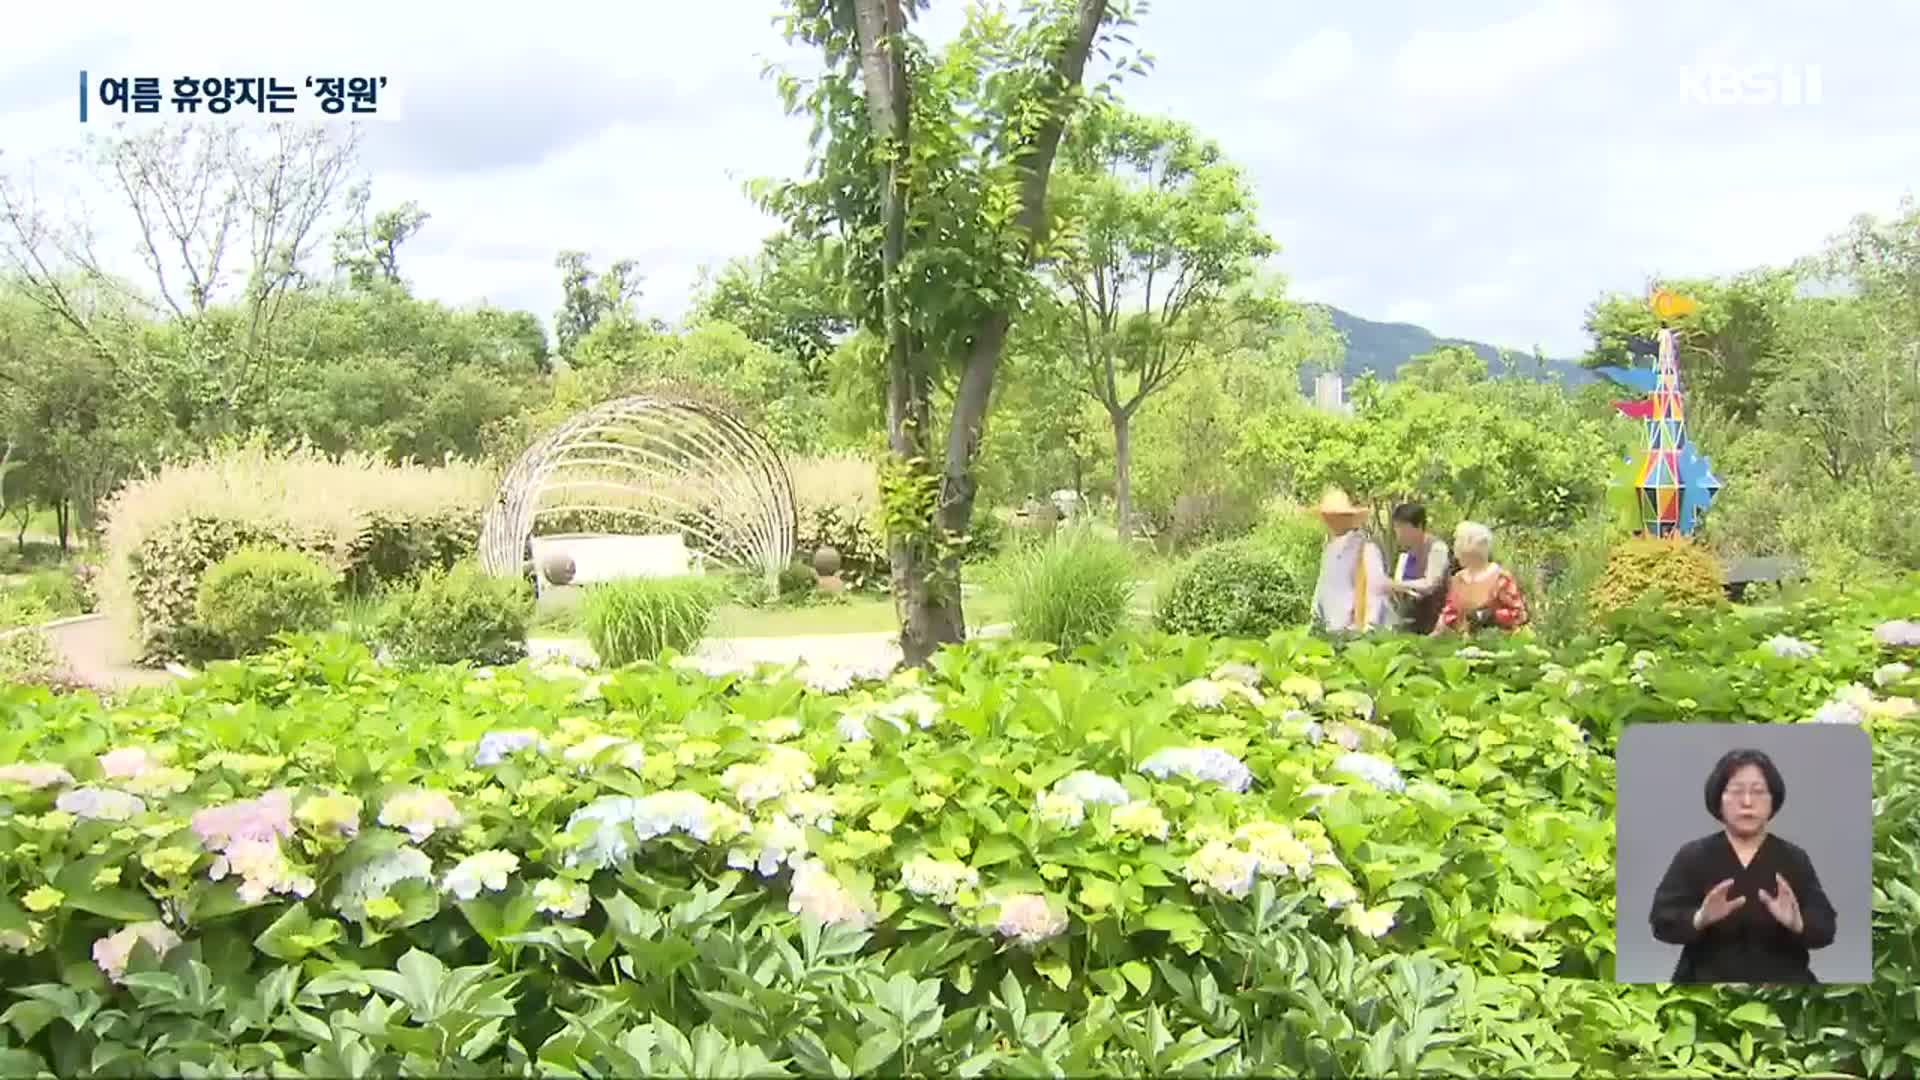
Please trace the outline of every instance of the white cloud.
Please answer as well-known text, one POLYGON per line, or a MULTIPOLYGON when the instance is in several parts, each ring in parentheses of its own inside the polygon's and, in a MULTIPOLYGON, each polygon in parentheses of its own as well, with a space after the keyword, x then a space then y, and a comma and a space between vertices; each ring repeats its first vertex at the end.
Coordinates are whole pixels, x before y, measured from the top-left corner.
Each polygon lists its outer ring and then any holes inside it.
POLYGON ((1552 0, 1519 17, 1471 30, 1424 30, 1416 32, 1400 49, 1393 62, 1393 79, 1404 92, 1421 97, 1486 97, 1519 90, 1522 85, 1609 43, 1617 28, 1609 7, 1590 0, 1552 0))
POLYGON ((1355 67, 1355 51, 1352 36, 1344 30, 1324 29, 1295 45, 1257 85, 1255 92, 1268 101, 1280 103, 1294 103, 1311 97, 1337 82, 1355 67))

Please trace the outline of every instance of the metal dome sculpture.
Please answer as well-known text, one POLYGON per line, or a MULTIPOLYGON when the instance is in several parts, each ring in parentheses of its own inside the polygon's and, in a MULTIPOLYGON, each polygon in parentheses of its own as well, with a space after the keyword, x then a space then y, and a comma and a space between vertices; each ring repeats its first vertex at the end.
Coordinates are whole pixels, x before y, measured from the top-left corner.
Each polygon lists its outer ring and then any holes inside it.
POLYGON ((531 446, 508 472, 483 523, 479 546, 482 564, 491 575, 520 575, 539 520, 583 512, 618 524, 615 535, 654 531, 685 535, 690 546, 717 560, 758 569, 773 581, 792 556, 797 526, 792 481, 780 456, 769 443, 725 410, 684 395, 658 393, 612 400, 575 415, 531 446))

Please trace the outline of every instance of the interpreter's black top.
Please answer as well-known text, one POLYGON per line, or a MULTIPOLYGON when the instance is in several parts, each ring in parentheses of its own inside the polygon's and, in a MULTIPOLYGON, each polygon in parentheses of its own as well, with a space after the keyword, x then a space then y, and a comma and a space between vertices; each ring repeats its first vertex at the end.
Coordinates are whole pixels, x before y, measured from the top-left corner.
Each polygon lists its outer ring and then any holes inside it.
POLYGON ((1684 947, 1671 980, 1676 983, 1817 983, 1810 966, 1808 950, 1826 947, 1835 939, 1837 916, 1804 849, 1769 833, 1747 866, 1742 867, 1727 835, 1721 832, 1687 843, 1679 849, 1656 890, 1650 914, 1653 937, 1663 942, 1684 947), (1746 897, 1746 903, 1721 921, 1696 932, 1691 921, 1710 889, 1729 877, 1734 881, 1727 898, 1746 897), (1804 928, 1797 936, 1776 920, 1758 895, 1763 890, 1771 894, 1777 891, 1776 874, 1784 877, 1796 896, 1804 928))

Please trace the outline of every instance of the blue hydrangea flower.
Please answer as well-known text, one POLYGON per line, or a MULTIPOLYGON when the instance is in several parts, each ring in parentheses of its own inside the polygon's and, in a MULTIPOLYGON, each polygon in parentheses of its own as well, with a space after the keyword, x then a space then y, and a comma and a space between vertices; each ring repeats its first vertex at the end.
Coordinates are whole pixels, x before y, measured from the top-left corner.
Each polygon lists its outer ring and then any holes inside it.
POLYGON ((1237 793, 1244 792, 1251 786, 1252 775, 1246 765, 1233 755, 1216 747, 1165 749, 1152 754, 1140 767, 1141 772, 1161 780, 1176 774, 1186 780, 1212 782, 1237 793))

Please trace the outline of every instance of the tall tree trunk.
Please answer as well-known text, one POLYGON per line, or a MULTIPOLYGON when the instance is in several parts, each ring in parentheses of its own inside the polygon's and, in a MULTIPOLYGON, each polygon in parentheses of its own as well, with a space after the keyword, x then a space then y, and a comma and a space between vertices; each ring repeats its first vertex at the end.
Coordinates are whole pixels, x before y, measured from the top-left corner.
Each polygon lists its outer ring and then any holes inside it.
POLYGON ((64 498, 56 503, 55 509, 59 547, 63 557, 70 554, 69 536, 70 528, 71 502, 64 498))
POLYGON ((1121 542, 1130 541, 1132 534, 1132 511, 1130 485, 1130 415, 1124 410, 1110 410, 1110 417, 1114 434, 1115 458, 1116 529, 1121 542))
MULTIPOLYGON (((939 497, 924 534, 890 538, 891 576, 905 662, 923 667, 939 648, 965 639, 958 549, 951 544, 942 556, 937 540, 967 533, 978 492, 972 473, 1011 316, 1003 309, 986 317, 973 339, 954 398, 941 467, 939 497)), ((932 462, 930 431, 932 388, 924 357, 915 355, 900 307, 896 272, 905 252, 906 184, 896 156, 886 166, 882 213, 882 262, 887 282, 884 297, 888 362, 888 427, 890 448, 897 464, 919 469, 932 462)), ((1052 63, 1054 111, 1015 155, 1023 172, 1019 223, 1028 235, 1028 258, 1046 231, 1045 202, 1054 158, 1065 124, 1065 100, 1080 84, 1098 29, 1106 18, 1107 0, 1078 0, 1075 34, 1052 63)), ((906 25, 900 0, 853 0, 869 119, 875 134, 903 157, 910 146, 908 89, 901 40, 906 25)))

